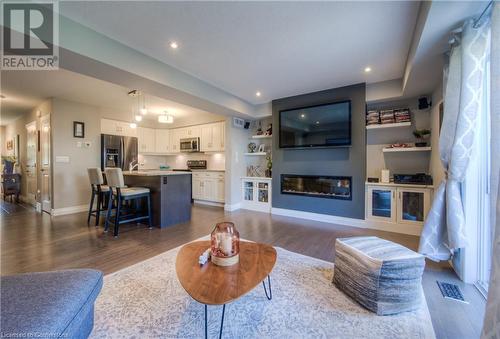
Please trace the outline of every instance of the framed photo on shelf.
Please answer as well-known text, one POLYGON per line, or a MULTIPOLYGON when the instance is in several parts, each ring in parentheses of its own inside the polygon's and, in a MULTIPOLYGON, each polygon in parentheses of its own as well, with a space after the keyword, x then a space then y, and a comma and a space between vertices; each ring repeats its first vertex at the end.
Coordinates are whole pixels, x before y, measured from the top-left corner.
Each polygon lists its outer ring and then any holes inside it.
POLYGON ((73 124, 73 136, 76 138, 84 138, 85 136, 85 126, 83 122, 74 121, 73 124))

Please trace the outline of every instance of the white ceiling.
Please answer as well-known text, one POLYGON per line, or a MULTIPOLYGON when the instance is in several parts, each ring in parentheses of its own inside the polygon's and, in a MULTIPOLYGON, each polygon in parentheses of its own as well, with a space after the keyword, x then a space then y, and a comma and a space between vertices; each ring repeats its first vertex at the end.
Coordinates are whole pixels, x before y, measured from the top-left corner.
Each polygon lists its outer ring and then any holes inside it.
POLYGON ((362 82, 373 83, 402 77, 419 7, 418 1, 360 2, 121 2, 70 2, 60 2, 61 14, 144 53, 231 93, 254 104, 268 102, 273 99, 362 82), (174 40, 180 45, 177 50, 170 49, 168 43, 174 40), (373 71, 368 75, 362 70, 369 65, 373 71), (263 92, 260 98, 255 97, 256 90, 263 92))
MULTIPOLYGON (((123 120, 132 120, 133 116, 132 110, 137 111, 137 100, 126 95, 131 89, 126 88, 90 77, 64 70, 56 71, 1 71, 1 92, 6 98, 1 100, 1 110, 0 125, 5 125, 29 111, 46 99, 54 97, 91 105, 110 110, 122 112, 123 120)), ((148 125, 157 121, 157 116, 166 110, 174 116, 175 123, 168 127, 190 125, 198 121, 204 122, 221 120, 221 116, 157 97, 146 95, 146 101, 148 112, 145 118, 148 125)))

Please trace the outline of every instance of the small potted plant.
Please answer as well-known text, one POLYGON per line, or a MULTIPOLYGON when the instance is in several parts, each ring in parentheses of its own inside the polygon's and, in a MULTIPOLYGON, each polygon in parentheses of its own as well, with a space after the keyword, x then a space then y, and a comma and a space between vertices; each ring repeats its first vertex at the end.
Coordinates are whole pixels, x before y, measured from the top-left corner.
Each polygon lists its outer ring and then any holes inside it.
POLYGON ((429 129, 424 129, 418 130, 418 129, 414 131, 413 134, 419 141, 415 143, 415 146, 418 147, 426 147, 427 145, 427 140, 430 136, 431 132, 429 129))
POLYGON ((267 168, 265 172, 266 177, 272 177, 272 158, 270 154, 269 153, 266 157, 267 162, 266 166, 267 168))

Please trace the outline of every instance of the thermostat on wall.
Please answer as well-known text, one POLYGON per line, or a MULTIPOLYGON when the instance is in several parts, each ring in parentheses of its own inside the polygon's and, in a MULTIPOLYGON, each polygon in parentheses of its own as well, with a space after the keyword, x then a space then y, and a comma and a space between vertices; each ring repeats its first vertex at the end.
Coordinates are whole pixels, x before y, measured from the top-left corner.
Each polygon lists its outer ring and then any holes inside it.
POLYGON ((70 161, 70 157, 68 156, 56 156, 55 161, 57 163, 69 163, 70 161))

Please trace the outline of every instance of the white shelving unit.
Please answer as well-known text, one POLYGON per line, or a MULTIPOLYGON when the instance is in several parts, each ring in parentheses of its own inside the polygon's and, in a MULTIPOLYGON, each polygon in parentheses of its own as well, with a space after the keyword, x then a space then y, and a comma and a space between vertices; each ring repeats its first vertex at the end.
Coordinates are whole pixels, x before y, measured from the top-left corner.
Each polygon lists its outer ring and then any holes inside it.
POLYGON ((401 123, 384 124, 380 124, 368 125, 366 127, 367 130, 376 129, 394 128, 401 127, 406 127, 411 126, 412 123, 410 122, 403 122, 401 123))
POLYGON ((256 152, 252 153, 244 153, 245 156, 265 156, 268 154, 265 152, 256 152))
POLYGON ((243 209, 253 210, 257 211, 266 212, 270 213, 271 209, 271 205, 272 187, 271 178, 261 177, 242 177, 242 201, 241 205, 243 209))
POLYGON ((432 148, 430 147, 407 147, 389 148, 387 147, 382 149, 384 153, 399 152, 428 152, 432 150, 432 148))

